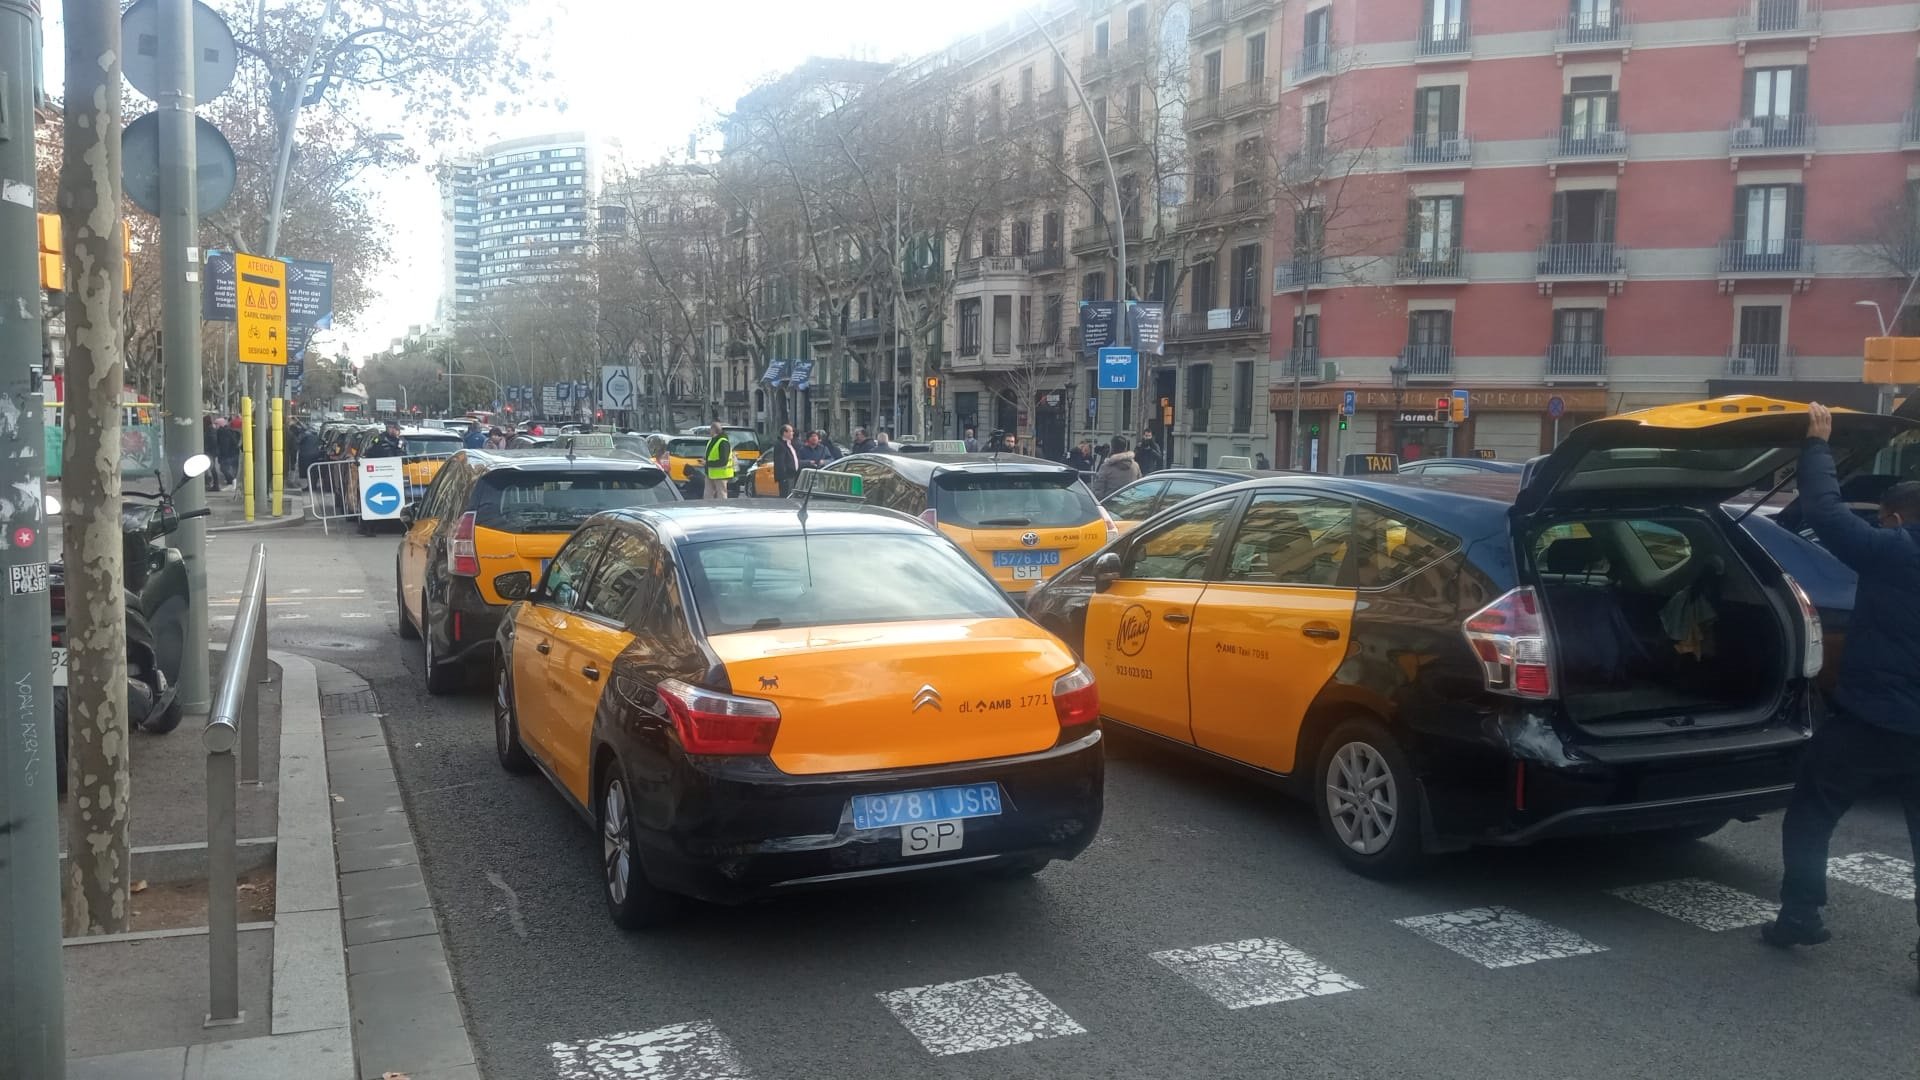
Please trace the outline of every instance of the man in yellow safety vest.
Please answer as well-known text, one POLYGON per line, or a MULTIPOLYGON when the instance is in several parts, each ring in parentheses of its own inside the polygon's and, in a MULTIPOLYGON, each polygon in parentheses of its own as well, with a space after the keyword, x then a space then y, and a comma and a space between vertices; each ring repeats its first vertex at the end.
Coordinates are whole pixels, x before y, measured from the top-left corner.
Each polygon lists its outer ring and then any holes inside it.
POLYGON ((711 424, 709 441, 706 446, 704 459, 705 475, 704 497, 708 499, 726 499, 728 483, 734 474, 733 455, 730 441, 721 423, 716 420, 711 424))

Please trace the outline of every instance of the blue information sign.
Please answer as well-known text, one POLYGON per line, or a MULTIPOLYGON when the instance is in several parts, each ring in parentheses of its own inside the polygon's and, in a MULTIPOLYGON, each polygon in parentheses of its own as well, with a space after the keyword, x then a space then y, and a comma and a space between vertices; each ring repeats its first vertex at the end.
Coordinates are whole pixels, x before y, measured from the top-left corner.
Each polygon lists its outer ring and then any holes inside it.
POLYGON ((1348 390, 1343 393, 1342 414, 1349 416, 1355 415, 1357 403, 1357 393, 1353 390, 1348 390))
POLYGON ((1140 386, 1140 363, 1137 351, 1130 348, 1106 347, 1098 351, 1099 388, 1111 390, 1138 390, 1140 386))

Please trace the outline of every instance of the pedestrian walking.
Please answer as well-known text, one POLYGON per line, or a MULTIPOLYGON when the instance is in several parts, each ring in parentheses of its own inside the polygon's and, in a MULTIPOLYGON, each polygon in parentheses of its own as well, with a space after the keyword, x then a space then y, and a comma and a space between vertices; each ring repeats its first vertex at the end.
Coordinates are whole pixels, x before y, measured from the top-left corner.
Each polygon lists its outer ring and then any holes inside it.
MULTIPOLYGON (((803 465, 800 450, 794 444, 794 428, 790 423, 781 426, 779 439, 773 449, 773 461, 774 475, 780 496, 784 497, 790 494, 803 465)), ((809 436, 809 442, 816 442, 815 437, 809 436)))
POLYGON ((223 476, 223 483, 228 486, 236 485, 239 479, 242 453, 242 438, 238 423, 219 416, 214 422, 216 445, 216 462, 223 476))
POLYGON ((1268 457, 1262 452, 1257 452, 1254 459, 1254 467, 1258 470, 1266 471, 1272 469, 1268 457))
POLYGON ((1096 464, 1093 449, 1093 441, 1089 439, 1082 439, 1073 450, 1069 452, 1066 462, 1069 466, 1081 472, 1090 472, 1094 469, 1096 464))
MULTIPOLYGON (((214 468, 208 470, 203 482, 207 491, 216 492, 221 489, 221 470, 218 466, 218 445, 216 419, 211 414, 203 415, 203 447, 215 464, 214 468)), ((219 425, 224 427, 224 419, 220 418, 219 425)))
POLYGON ((469 449, 485 448, 488 440, 488 433, 484 431, 478 420, 471 420, 463 440, 463 447, 469 449))
POLYGON ((703 458, 705 479, 704 498, 723 500, 727 498, 727 486, 734 473, 732 445, 720 421, 716 420, 710 424, 710 435, 703 458))
POLYGON ((1122 436, 1115 435, 1109 445, 1109 452, 1101 463, 1093 485, 1093 493, 1096 499, 1102 499, 1143 475, 1136 461, 1136 453, 1130 450, 1126 439, 1122 436))
POLYGON ((898 446, 893 442, 891 430, 879 429, 874 442, 874 452, 889 453, 898 452, 898 446))
POLYGON ((1161 451, 1150 430, 1141 431, 1138 443, 1134 453, 1141 475, 1153 473, 1164 467, 1164 460, 1161 451))
MULTIPOLYGON (((1798 474, 1800 515, 1830 552, 1857 573, 1859 580, 1844 653, 1827 716, 1805 747, 1795 788, 1781 828, 1784 870, 1778 919, 1763 928, 1763 940, 1778 947, 1821 944, 1832 937, 1823 920, 1830 839, 1840 819, 1855 801, 1884 782, 1898 789, 1915 855, 1920 855, 1920 622, 1912 614, 1920 608, 1920 482, 1902 482, 1889 487, 1880 500, 1877 528, 1858 517, 1843 499, 1828 439, 1832 429, 1832 412, 1816 402, 1809 407, 1808 435, 1801 452, 1798 474)), ((1915 993, 1920 994, 1920 946, 1910 956, 1916 963, 1915 993)))
POLYGON ((981 443, 977 436, 975 427, 969 425, 964 430, 964 441, 966 453, 980 453, 981 443))

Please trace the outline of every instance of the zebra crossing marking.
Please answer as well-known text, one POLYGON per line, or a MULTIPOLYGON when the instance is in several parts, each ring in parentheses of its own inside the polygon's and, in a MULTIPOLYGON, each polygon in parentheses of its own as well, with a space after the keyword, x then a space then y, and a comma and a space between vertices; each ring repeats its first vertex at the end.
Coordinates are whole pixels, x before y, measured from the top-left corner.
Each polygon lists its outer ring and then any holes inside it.
POLYGON ((1010 972, 960 981, 882 992, 875 995, 905 1028, 932 1054, 944 1056, 979 1051, 1056 1037, 1086 1033, 1085 1029, 1017 974, 1010 972))
POLYGON ((1396 924, 1489 969, 1502 968, 1607 951, 1606 947, 1593 943, 1575 933, 1499 905, 1394 920, 1396 924))
POLYGON ((555 1042, 548 1045, 560 1080, 752 1080, 752 1076, 730 1041, 710 1020, 698 1020, 641 1032, 633 1032, 569 1042, 555 1042))
POLYGON ((1773 921, 1778 912, 1778 904, 1719 883, 1695 878, 1690 878, 1611 889, 1609 894, 1674 919, 1714 932, 1750 927, 1773 921))
POLYGON ((1229 1009, 1239 1009, 1363 989, 1360 984, 1339 974, 1285 942, 1275 938, 1252 938, 1238 941, 1151 953, 1152 958, 1229 1009))
POLYGON ((1914 865, 1907 860, 1876 852, 1863 852, 1829 859, 1828 877, 1911 902, 1915 897, 1914 865))

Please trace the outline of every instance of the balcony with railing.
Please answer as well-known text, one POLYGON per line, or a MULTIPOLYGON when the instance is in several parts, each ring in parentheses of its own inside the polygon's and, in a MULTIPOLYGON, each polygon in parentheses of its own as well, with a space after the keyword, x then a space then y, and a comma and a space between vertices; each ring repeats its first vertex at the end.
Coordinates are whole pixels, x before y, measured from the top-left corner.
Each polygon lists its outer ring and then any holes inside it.
POLYGON ((1549 156, 1555 160, 1601 160, 1624 159, 1627 154, 1628 137, 1625 128, 1617 124, 1588 124, 1559 128, 1548 134, 1554 144, 1549 156))
MULTIPOLYGON (((1104 134, 1106 152, 1109 157, 1117 158, 1143 148, 1144 143, 1142 133, 1134 126, 1122 122, 1110 123, 1104 134)), ((1102 161, 1101 138, 1090 136, 1077 143, 1076 160, 1083 165, 1093 165, 1102 161)))
POLYGON ((1777 344, 1741 344, 1734 347, 1727 356, 1725 375, 1732 378, 1792 378, 1795 355, 1791 347, 1777 344))
POLYGON ((1227 13, 1225 0, 1203 0, 1191 6, 1189 29, 1189 38, 1198 39, 1223 29, 1227 21, 1227 13))
POLYGON ((1546 243, 1537 250, 1536 277, 1546 279, 1617 279, 1625 276, 1624 251, 1612 242, 1587 242, 1583 243, 1546 243))
POLYGON ((738 390, 723 390, 722 404, 729 406, 744 406, 748 404, 749 394, 748 390, 742 389, 738 390))
POLYGON ((1814 244, 1800 239, 1767 238, 1762 240, 1728 239, 1720 243, 1719 262, 1720 275, 1728 277, 1801 277, 1813 273, 1814 244))
POLYGON ((1548 381, 1603 381, 1607 373, 1607 350, 1603 343, 1562 342, 1550 345, 1545 357, 1544 376, 1548 381))
POLYGON ((1404 169, 1443 169, 1470 166, 1472 161, 1472 141, 1470 136, 1460 132, 1446 132, 1434 134, 1417 134, 1409 138, 1405 146, 1404 169))
POLYGON ((1631 35, 1624 11, 1615 6, 1588 11, 1572 12, 1555 31, 1555 51, 1561 53, 1622 48, 1629 44, 1631 35))
MULTIPOLYGON (((1075 228, 1071 233, 1070 247, 1073 252, 1083 254, 1104 250, 1113 246, 1114 240, 1110 223, 1103 221, 1075 228)), ((1128 222, 1128 233, 1132 234, 1131 222, 1128 222)))
POLYGON ((1813 116, 1802 113, 1747 118, 1736 122, 1730 128, 1730 153, 1736 156, 1755 154, 1761 155, 1809 150, 1814 146, 1815 126, 1813 116))
POLYGON ((1321 381, 1324 373, 1318 348, 1314 346, 1296 346, 1287 350, 1280 362, 1279 378, 1287 382, 1313 383, 1321 381))
POLYGON ((1275 99, 1273 81, 1264 79, 1252 79, 1227 87, 1221 96, 1221 111, 1224 118, 1231 119, 1270 107, 1275 99))
POLYGON ((1215 228, 1267 215, 1271 212, 1273 199, 1260 185, 1246 184, 1209 198, 1196 194, 1193 201, 1179 208, 1177 227, 1183 229, 1215 228))
POLYGON ((844 324, 843 335, 846 340, 858 340, 869 339, 878 337, 881 331, 881 319, 877 317, 850 319, 844 324))
POLYGON ((962 260, 955 267, 956 280, 963 282, 995 275, 1020 275, 1026 273, 1026 257, 1017 255, 991 255, 962 260))
POLYGON ((1420 282, 1464 281, 1466 277, 1466 253, 1458 248, 1443 249, 1415 248, 1403 250, 1397 261, 1396 276, 1399 281, 1420 282))
POLYGON ((1293 79, 1297 83, 1328 76, 1331 72, 1332 46, 1330 41, 1311 42, 1295 53, 1293 79))
POLYGON ((1201 92, 1187 103, 1184 120, 1186 127, 1192 131, 1202 130, 1224 121, 1224 93, 1207 93, 1201 92))
POLYGON ((1152 49, 1144 43, 1129 40, 1113 44, 1108 50, 1085 55, 1082 60, 1082 84, 1088 84, 1098 82, 1144 62, 1152 56, 1152 49))
POLYGON ((1471 53, 1471 35, 1469 25, 1465 19, 1442 23, 1425 23, 1421 28, 1416 43, 1415 56, 1416 62, 1421 60, 1458 58, 1471 53))
POLYGON ((1232 19, 1238 19, 1252 16, 1270 11, 1277 5, 1277 0, 1227 0, 1227 18, 1232 19))
POLYGON ((1266 335, 1265 312, 1258 304, 1178 313, 1171 316, 1168 340, 1175 342, 1190 342, 1266 335))
POLYGON ((1401 350, 1399 366, 1403 374, 1410 378, 1452 377, 1454 351, 1451 345, 1410 345, 1401 350))
POLYGON ((1276 264, 1274 278, 1274 292, 1280 293, 1324 284, 1326 276, 1324 257, 1315 255, 1300 255, 1276 264))
POLYGON ((1757 39, 1790 39, 1818 37, 1821 25, 1821 0, 1743 0, 1735 19, 1735 37, 1737 41, 1757 39))
POLYGON ((1034 274, 1057 272, 1065 267, 1065 252, 1061 247, 1055 246, 1031 252, 1024 257, 1027 272, 1034 274))

